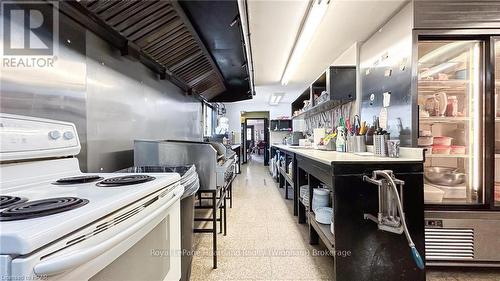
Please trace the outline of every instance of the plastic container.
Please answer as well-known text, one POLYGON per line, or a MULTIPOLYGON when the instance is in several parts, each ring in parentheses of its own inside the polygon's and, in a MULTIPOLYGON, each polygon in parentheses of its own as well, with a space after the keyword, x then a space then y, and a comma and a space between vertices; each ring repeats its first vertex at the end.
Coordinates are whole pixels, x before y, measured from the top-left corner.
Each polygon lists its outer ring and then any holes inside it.
POLYGON ((443 198, 452 199, 463 199, 467 198, 466 186, 465 185, 457 186, 448 186, 438 185, 440 186, 435 186, 444 191, 444 193, 443 198))
POLYGON ((458 116, 458 100, 456 96, 448 96, 446 111, 446 116, 454 117, 458 116))
POLYGON ((429 130, 420 130, 419 132, 419 136, 421 137, 425 137, 432 136, 432 132, 429 130))
POLYGON ((428 184, 424 184, 424 199, 425 203, 441 203, 445 192, 438 188, 428 184))
POLYGON ((451 146, 451 150, 450 153, 453 154, 465 154, 466 152, 465 146, 451 146))
POLYGON ((451 151, 451 147, 449 146, 437 145, 433 145, 432 148, 432 154, 449 155, 451 151))
POLYGON ((329 195, 330 197, 330 191, 326 189, 322 188, 314 188, 313 191, 312 210, 316 210, 318 208, 324 207, 328 207, 329 205, 330 200, 329 195))
POLYGON ((437 136, 433 138, 433 145, 442 146, 451 146, 451 143, 453 139, 454 138, 442 136, 437 136))
POLYGON ((422 136, 418 138, 418 146, 431 146, 433 143, 433 137, 431 136, 422 136))

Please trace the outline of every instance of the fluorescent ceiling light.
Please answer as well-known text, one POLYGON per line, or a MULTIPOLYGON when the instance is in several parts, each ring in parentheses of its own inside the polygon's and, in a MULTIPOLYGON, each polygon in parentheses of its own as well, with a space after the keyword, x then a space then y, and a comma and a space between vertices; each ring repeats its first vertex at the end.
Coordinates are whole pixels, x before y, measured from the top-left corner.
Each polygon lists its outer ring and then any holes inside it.
POLYGON ((271 105, 278 105, 282 98, 283 98, 284 94, 285 93, 273 93, 270 98, 269 103, 271 105))
POLYGON ((309 45, 312 38, 323 18, 325 14, 329 4, 330 0, 313 0, 312 4, 309 8, 307 13, 306 18, 303 24, 298 37, 293 48, 283 74, 281 80, 282 85, 287 85, 291 77, 294 73, 305 51, 309 45))

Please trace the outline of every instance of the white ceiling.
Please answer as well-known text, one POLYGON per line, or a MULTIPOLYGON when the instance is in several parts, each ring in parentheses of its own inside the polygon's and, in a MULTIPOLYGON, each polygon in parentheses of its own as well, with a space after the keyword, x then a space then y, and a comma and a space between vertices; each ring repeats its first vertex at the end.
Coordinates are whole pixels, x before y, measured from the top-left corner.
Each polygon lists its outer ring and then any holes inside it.
POLYGON ((309 3, 308 0, 248 0, 249 24, 255 73, 256 95, 252 101, 267 102, 273 92, 286 92, 281 102, 288 103, 292 101, 341 54, 356 42, 361 42, 366 40, 375 32, 396 12, 403 6, 406 0, 386 0, 382 1, 370 0, 331 0, 327 11, 300 63, 295 74, 291 78, 288 86, 281 86, 280 80, 293 45, 309 3))

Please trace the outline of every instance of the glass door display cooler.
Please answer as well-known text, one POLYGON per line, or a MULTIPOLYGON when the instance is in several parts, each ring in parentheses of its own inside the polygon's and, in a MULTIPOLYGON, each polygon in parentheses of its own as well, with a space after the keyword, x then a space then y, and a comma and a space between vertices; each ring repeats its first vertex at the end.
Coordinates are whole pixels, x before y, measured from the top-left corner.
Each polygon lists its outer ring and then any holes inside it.
POLYGON ((426 261, 427 265, 446 266, 500 266, 500 163, 500 102, 498 96, 500 89, 500 41, 491 36, 480 31, 475 34, 465 34, 466 31, 436 31, 428 33, 418 31, 415 49, 415 78, 417 95, 418 129, 417 146, 425 148, 424 183, 426 261))
POLYGON ((454 41, 439 40, 435 41, 420 41, 418 45, 418 95, 419 117, 419 132, 418 145, 426 148, 425 177, 425 203, 447 205, 475 205, 484 203, 484 192, 482 168, 483 137, 482 133, 483 99, 483 42, 474 40, 454 41))
POLYGON ((493 38, 494 52, 494 69, 495 67, 494 76, 494 85, 495 89, 493 101, 494 105, 493 117, 495 126, 494 127, 494 184, 493 199, 493 203, 496 208, 500 208, 500 37, 495 37, 497 38, 493 38))

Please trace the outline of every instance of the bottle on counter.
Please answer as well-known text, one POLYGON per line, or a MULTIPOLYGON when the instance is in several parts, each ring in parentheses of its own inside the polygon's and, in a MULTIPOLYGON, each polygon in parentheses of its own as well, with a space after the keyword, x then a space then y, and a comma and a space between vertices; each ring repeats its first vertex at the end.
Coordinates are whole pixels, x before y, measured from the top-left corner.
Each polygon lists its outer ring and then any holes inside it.
POLYGON ((337 127, 336 146, 336 151, 339 152, 346 152, 346 132, 345 127, 341 126, 340 126, 338 127, 337 127))

